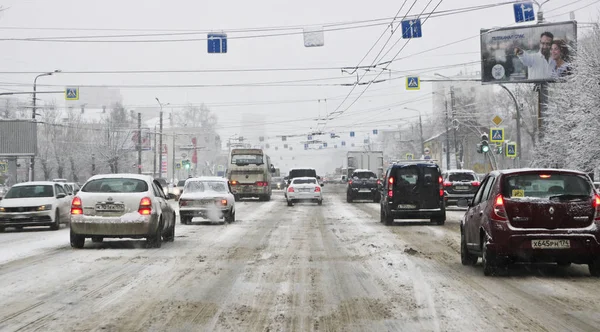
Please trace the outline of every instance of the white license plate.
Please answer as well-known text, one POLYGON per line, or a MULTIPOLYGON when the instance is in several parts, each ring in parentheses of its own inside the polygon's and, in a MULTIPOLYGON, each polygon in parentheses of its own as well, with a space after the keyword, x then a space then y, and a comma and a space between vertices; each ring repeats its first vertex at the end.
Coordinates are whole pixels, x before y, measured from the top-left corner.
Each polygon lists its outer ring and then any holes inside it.
POLYGON ((372 191, 369 189, 360 189, 359 192, 369 193, 372 191))
POLYGON ((570 240, 554 240, 549 239, 545 240, 532 240, 531 243, 533 249, 565 249, 570 248, 570 240))
POLYGON ((398 209, 415 209, 416 207, 416 205, 408 204, 399 204, 398 207, 398 209))
POLYGON ((303 188, 299 189, 299 192, 309 192, 312 190, 309 188, 303 188))
POLYGON ((124 209, 124 206, 119 204, 97 204, 96 206, 96 210, 101 211, 120 211, 124 209))
POLYGON ((471 189, 467 186, 455 186, 455 190, 468 190, 471 189))

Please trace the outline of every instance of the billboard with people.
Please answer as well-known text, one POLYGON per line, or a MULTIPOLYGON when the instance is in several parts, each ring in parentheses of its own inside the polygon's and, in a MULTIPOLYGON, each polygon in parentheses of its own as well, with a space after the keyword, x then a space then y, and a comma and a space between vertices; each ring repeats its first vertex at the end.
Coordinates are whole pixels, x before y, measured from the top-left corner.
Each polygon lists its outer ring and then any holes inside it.
POLYGON ((531 25, 521 27, 481 30, 482 83, 534 83, 559 81, 571 74, 571 60, 576 49, 577 33, 576 21, 556 23, 531 25))

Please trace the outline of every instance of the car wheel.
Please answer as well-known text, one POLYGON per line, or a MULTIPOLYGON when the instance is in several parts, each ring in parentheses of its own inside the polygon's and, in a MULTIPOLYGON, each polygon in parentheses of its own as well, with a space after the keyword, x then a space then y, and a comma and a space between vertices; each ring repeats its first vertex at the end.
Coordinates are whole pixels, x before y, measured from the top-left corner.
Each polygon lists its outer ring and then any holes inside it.
POLYGON ((173 216, 173 224, 165 234, 162 239, 166 242, 174 242, 175 236, 175 216, 173 216))
POLYGON ((293 206, 293 202, 291 200, 287 200, 287 206, 293 206))
POLYGON ((225 214, 224 219, 226 222, 230 223, 235 221, 235 213, 230 210, 225 214))
POLYGON ((320 207, 323 203, 323 200, 321 199, 319 200, 317 201, 319 202, 317 202, 320 207))
POLYGON ((53 224, 50 227, 51 230, 58 230, 60 227, 60 215, 58 211, 58 209, 55 213, 55 216, 53 224))
POLYGON ((461 245, 460 249, 461 257, 461 261, 462 265, 474 265, 476 264, 478 260, 478 256, 474 254, 468 252, 468 250, 466 240, 462 227, 461 228, 461 245))
POLYGON ((71 247, 79 249, 83 248, 85 243, 85 237, 81 235, 75 234, 71 229, 70 234, 70 241, 71 247))
POLYGON ((162 245, 162 233, 163 227, 162 220, 155 232, 146 239, 146 247, 149 248, 160 248, 162 245))
POLYGON ((508 271, 505 266, 498 261, 498 259, 494 253, 489 251, 487 245, 488 240, 487 236, 484 240, 482 248, 482 262, 484 275, 487 276, 501 275, 508 271))
POLYGON ((270 201, 271 199, 271 195, 267 195, 266 197, 265 195, 265 201, 270 201))
POLYGON ((189 217, 180 216, 180 220, 181 224, 187 225, 188 223, 189 225, 190 219, 187 218, 189 217))
POLYGON ((600 259, 596 258, 598 259, 596 259, 588 264, 589 271, 592 277, 600 277, 600 259))
POLYGON ((347 195, 347 203, 352 203, 353 202, 353 198, 349 195, 347 195))
POLYGON ((376 196, 373 201, 375 203, 380 203, 381 199, 380 195, 376 195, 376 196))
POLYGON ((93 237, 91 238, 93 243, 101 243, 103 242, 103 238, 101 237, 93 237))
POLYGON ((5 232, 5 227, 4 226, 0 226, 0 233, 5 232))

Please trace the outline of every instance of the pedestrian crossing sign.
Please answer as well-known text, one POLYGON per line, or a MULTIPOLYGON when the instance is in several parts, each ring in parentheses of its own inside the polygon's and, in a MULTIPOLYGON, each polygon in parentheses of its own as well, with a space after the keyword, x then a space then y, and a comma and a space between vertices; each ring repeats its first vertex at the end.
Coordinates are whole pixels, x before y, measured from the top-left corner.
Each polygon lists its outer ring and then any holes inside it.
POLYGON ((490 131, 490 141, 493 143, 500 143, 504 142, 505 139, 504 134, 504 128, 491 128, 490 131))
POLYGON ((406 79, 406 90, 420 90, 420 78, 415 76, 407 76, 406 79))
POLYGON ((506 147, 506 156, 508 157, 515 158, 517 155, 517 147, 516 143, 508 143, 506 147))
POLYGON ((65 88, 65 100, 79 100, 79 88, 75 87, 69 87, 65 88))
POLYGON ((408 160, 412 160, 414 159, 414 155, 411 153, 407 153, 406 155, 406 159, 408 160))

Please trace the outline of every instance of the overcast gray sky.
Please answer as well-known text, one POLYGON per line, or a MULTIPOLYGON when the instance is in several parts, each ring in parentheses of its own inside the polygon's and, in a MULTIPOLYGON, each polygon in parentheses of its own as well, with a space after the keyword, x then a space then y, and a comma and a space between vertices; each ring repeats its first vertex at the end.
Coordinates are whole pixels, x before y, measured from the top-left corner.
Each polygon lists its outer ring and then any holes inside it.
MULTIPOLYGON (((156 70, 189 70, 212 69, 339 67, 357 65, 382 32, 387 29, 382 41, 362 64, 369 65, 390 35, 390 27, 384 25, 325 32, 325 47, 304 48, 302 34, 263 38, 232 39, 246 34, 229 32, 228 54, 207 54, 206 40, 179 42, 147 43, 82 43, 11 41, 6 38, 52 37, 133 34, 200 31, 311 25, 393 17, 404 1, 379 0, 371 1, 279 1, 240 1, 146 0, 142 1, 6 0, 0 2, 7 10, 0 14, 0 35, 1 41, 0 72, 13 71, 43 72, 58 69, 65 71, 156 70), (119 31, 86 29, 124 29, 119 31)), ((156 104, 155 97, 172 104, 207 103, 218 116, 222 135, 227 136, 239 130, 242 113, 265 115, 267 135, 300 134, 317 125, 315 121, 306 120, 336 109, 351 87, 337 86, 272 87, 137 88, 122 88, 121 93, 128 108, 156 104), (226 103, 248 103, 243 106, 232 107, 226 103), (261 101, 280 102, 255 105, 261 101)), ((512 4, 474 12, 432 18, 423 26, 423 38, 411 40, 389 68, 401 72, 411 71, 425 79, 432 78, 435 71, 448 76, 456 74, 461 70, 478 71, 478 66, 457 66, 446 69, 422 71, 418 69, 479 61, 479 29, 514 24, 512 4), (446 44, 451 44, 416 56, 413 55, 446 44)), ((41 85, 106 85, 110 86, 151 84, 170 85, 200 84, 205 85, 308 80, 328 78, 340 78, 336 80, 300 82, 311 85, 321 83, 352 83, 356 77, 340 73, 340 69, 322 70, 213 73, 125 74, 64 74, 39 79, 40 89, 58 89, 41 85)), ((387 110, 381 106, 414 101, 406 106, 419 109, 425 114, 431 111, 431 86, 426 82, 420 91, 405 91, 403 78, 372 85, 344 116, 328 124, 328 129, 334 130, 351 124, 361 140, 365 133, 384 125, 373 122, 385 118, 415 117, 415 113, 398 107, 387 110)), ((548 22, 568 21, 569 11, 588 6, 575 12, 576 19, 581 22, 596 21, 600 3, 596 0, 552 0, 543 6, 548 22)), ((35 74, 0 74, 0 88, 29 91, 35 74), (30 86, 6 86, 7 82, 26 84, 30 86)), ((440 12, 457 8, 504 2, 506 0, 444 0, 435 12, 440 12)), ((429 2, 428 13, 439 1, 417 0, 410 14, 419 14, 429 2)), ((206 33, 162 37, 169 39, 206 38, 206 33)), ((366 86, 359 86, 341 108, 345 109, 366 86)), ((401 40, 383 60, 389 60, 398 52, 405 41, 401 40)), ((63 102, 61 96, 45 95, 42 99, 63 102)), ((391 39, 385 51, 401 37, 399 30, 391 39)), ((404 16, 414 0, 408 0, 399 17, 404 16)), ((284 31, 258 31, 251 34, 262 35, 284 31)), ((156 37, 143 36, 132 38, 136 40, 151 39, 156 37)), ((382 74, 379 79, 390 78, 390 74, 382 74)), ((401 78, 401 74, 393 74, 392 78, 401 78)), ((298 29, 289 32, 302 32, 298 29)))

